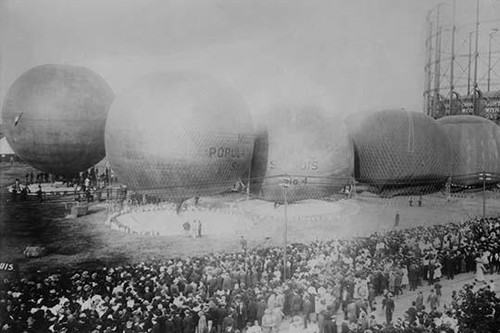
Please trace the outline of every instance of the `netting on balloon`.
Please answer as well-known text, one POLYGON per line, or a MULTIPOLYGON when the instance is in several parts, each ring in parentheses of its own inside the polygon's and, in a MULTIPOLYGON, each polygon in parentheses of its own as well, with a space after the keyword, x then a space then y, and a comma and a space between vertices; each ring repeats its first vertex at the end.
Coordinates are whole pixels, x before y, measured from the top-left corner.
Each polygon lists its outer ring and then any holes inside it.
POLYGON ((316 199, 317 200, 330 200, 328 201, 343 199, 349 197, 349 193, 354 182, 352 177, 314 176, 301 174, 283 174, 266 177, 249 178, 249 192, 253 198, 269 201, 277 203, 293 202, 316 199))
POLYGON ((353 138, 355 157, 355 169, 354 174, 356 181, 367 187, 372 192, 383 195, 390 196, 405 194, 418 195, 439 191, 448 180, 451 170, 450 160, 452 156, 449 140, 445 133, 434 120, 419 113, 394 110, 379 111, 363 121, 358 130, 353 133, 353 138))
MULTIPOLYGON (((286 188, 287 200, 291 202, 313 199, 326 200, 335 200, 349 197, 355 192, 366 192, 386 198, 401 196, 416 196, 437 193, 445 193, 448 184, 453 192, 483 186, 478 174, 453 174, 450 170, 450 157, 447 150, 436 147, 436 138, 431 139, 426 135, 415 134, 413 140, 419 144, 395 143, 390 138, 376 141, 369 137, 364 142, 358 138, 354 146, 355 154, 354 176, 319 176, 299 174, 283 174, 267 176, 265 171, 266 163, 260 166, 265 168, 255 176, 253 171, 258 163, 250 164, 249 160, 237 170, 231 170, 230 160, 214 159, 214 164, 208 159, 202 159, 202 163, 194 161, 190 164, 181 158, 164 160, 146 159, 138 152, 128 156, 126 166, 121 166, 117 174, 119 182, 127 186, 133 202, 180 202, 196 197, 224 194, 237 194, 248 195, 252 198, 281 203, 285 202, 284 193, 286 188), (462 186, 458 179, 469 179, 472 185, 462 186), (169 174, 176 175, 176 179, 165 181, 169 174)), ((203 146, 203 139, 201 135, 193 143, 192 147, 203 146)), ((197 151, 185 152, 185 156, 198 156, 200 147, 197 151)), ((493 186, 497 180, 494 176, 486 182, 488 186, 493 186)), ((226 134, 221 141, 234 139, 233 134, 226 134)), ((223 156, 227 151, 216 151, 214 153, 223 156)), ((205 147, 205 153, 209 155, 211 147, 205 147)))
MULTIPOLYGON (((236 182, 225 190, 205 195, 188 197, 172 195, 179 187, 169 187, 137 191, 121 187, 112 198, 126 200, 131 204, 153 204, 165 202, 179 203, 183 201, 196 202, 202 198, 210 198, 221 203, 244 199, 253 199, 282 204, 286 201, 292 203, 310 200, 336 201, 341 200, 347 200, 359 197, 379 198, 388 201, 405 201, 412 197, 417 201, 419 196, 430 196, 446 198, 453 197, 462 197, 474 193, 479 193, 484 189, 493 193, 500 193, 500 174, 487 173, 483 182, 483 173, 461 175, 465 178, 477 180, 475 184, 466 186, 451 183, 449 179, 443 183, 440 179, 433 183, 431 178, 424 181, 412 180, 405 182, 400 181, 394 182, 364 183, 352 178, 309 177, 284 175, 260 178, 246 178, 236 182), (306 178, 308 183, 299 183, 306 178)), ((211 188, 218 185, 214 182, 208 182, 182 187, 195 190, 194 187, 211 188)))

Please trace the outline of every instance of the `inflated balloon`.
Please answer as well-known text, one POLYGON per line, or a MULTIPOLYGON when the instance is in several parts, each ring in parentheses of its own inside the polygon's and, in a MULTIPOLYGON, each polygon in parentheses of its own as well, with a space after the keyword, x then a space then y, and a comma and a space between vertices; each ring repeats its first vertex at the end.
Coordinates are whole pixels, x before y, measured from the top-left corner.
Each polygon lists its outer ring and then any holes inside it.
POLYGON ((87 68, 67 65, 42 65, 33 68, 20 76, 11 86, 6 95, 2 110, 2 120, 8 142, 16 154, 27 163, 42 171, 70 176, 93 166, 105 157, 104 134, 106 120, 109 108, 114 98, 114 93, 102 77, 87 68))
POLYGON ((326 112, 320 107, 313 104, 308 106, 288 106, 284 105, 270 110, 266 125, 257 130, 251 176, 251 191, 258 197, 275 202, 283 202, 285 198, 285 187, 288 201, 323 198, 336 193, 348 184, 352 176, 354 164, 354 158, 352 146, 345 127, 342 121, 334 121, 325 116, 326 112))
POLYGON ((179 202, 191 197, 216 194, 228 190, 249 170, 253 147, 253 129, 250 115, 245 102, 236 92, 213 79, 201 74, 186 72, 168 72, 148 75, 135 83, 131 88, 120 93, 112 107, 107 123, 105 144, 108 159, 119 180, 138 193, 149 194, 169 200, 179 202))
POLYGON ((453 149, 452 167, 451 174, 453 183, 461 186, 482 185, 484 181, 480 180, 479 174, 484 172, 492 174, 486 182, 487 184, 500 182, 500 128, 493 122, 489 120, 478 116, 466 115, 450 116, 439 119, 438 123, 443 127, 449 138, 453 149))
POLYGON ((449 175, 451 150, 446 134, 434 119, 422 113, 411 112, 396 110, 386 110, 372 113, 364 119, 352 135, 356 153, 356 179, 360 182, 374 185, 381 192, 398 188, 411 188, 406 193, 438 190, 446 182, 449 175))

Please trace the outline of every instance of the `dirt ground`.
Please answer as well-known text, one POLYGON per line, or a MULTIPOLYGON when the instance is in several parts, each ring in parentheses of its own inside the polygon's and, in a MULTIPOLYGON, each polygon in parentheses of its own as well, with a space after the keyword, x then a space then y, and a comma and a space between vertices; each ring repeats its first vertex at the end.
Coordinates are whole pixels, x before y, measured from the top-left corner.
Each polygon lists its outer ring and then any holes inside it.
MULTIPOLYGON (((9 163, 1 163, 0 171, 0 262, 17 262, 19 272, 72 270, 147 261, 153 258, 166 258, 183 256, 202 255, 212 252, 239 252, 239 236, 244 235, 251 248, 283 244, 284 206, 274 208, 272 203, 262 201, 219 197, 200 199, 200 205, 227 204, 226 199, 241 212, 258 213, 269 218, 234 225, 216 226, 220 228, 233 228, 234 232, 213 233, 207 232, 202 238, 192 239, 182 234, 167 236, 145 236, 112 230, 103 224, 108 215, 105 202, 92 204, 88 215, 77 218, 66 218, 67 212, 65 205, 66 200, 61 198, 50 198, 39 204, 34 197, 25 202, 15 201, 5 188, 17 177, 22 178, 31 168, 19 162, 11 167, 9 163), (32 259, 23 258, 23 250, 30 245, 40 245, 47 248, 48 254, 42 258, 32 259)), ((399 229, 418 225, 444 223, 482 214, 482 193, 471 193, 464 198, 452 197, 449 203, 442 194, 424 196, 422 207, 408 206, 408 197, 381 199, 369 194, 363 194, 352 200, 321 204, 327 210, 319 211, 317 203, 312 202, 293 204, 288 207, 288 242, 307 242, 312 240, 339 237, 365 236, 377 231, 382 232, 394 228, 395 214, 400 213, 399 229), (303 218, 309 216, 320 216, 314 219, 303 218)), ((487 192, 487 215, 500 215, 500 193, 487 192)), ((173 223, 166 219, 164 223, 173 223)))

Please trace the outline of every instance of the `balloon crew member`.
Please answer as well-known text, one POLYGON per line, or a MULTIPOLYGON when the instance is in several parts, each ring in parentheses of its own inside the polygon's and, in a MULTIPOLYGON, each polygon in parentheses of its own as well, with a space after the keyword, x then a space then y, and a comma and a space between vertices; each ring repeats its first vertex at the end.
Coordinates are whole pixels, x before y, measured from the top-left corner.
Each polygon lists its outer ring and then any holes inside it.
POLYGON ((37 202, 43 202, 43 193, 41 185, 39 183, 37 194, 37 202))

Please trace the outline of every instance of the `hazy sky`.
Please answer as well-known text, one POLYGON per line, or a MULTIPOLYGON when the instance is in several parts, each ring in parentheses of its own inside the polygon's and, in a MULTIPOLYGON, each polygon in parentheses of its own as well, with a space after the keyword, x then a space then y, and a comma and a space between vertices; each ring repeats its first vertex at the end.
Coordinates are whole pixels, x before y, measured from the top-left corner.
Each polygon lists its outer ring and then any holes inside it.
MULTIPOLYGON (((0 0, 0 101, 10 85, 20 74, 34 66, 47 63, 63 63, 87 66, 103 76, 117 94, 140 76, 153 71, 169 69, 192 69, 210 73, 232 85, 242 93, 254 115, 263 112, 270 101, 305 102, 320 99, 333 114, 344 114, 394 107, 421 112, 425 61, 426 13, 439 2, 432 0, 331 0, 319 1, 303 0, 180 0, 144 1, 136 0, 54 1, 0 0)), ((473 16, 474 2, 468 0, 464 16, 473 16)), ((493 0, 482 0, 485 6, 498 7, 493 0)))

